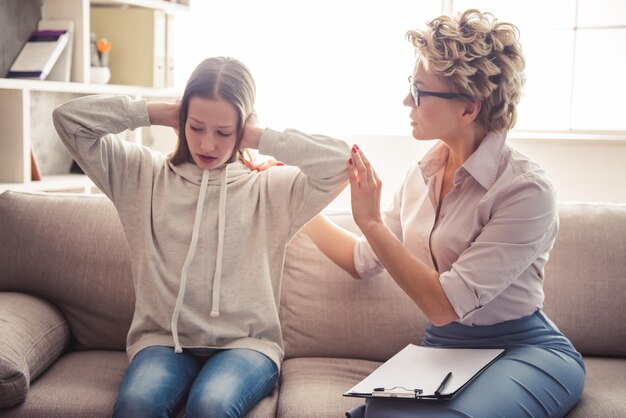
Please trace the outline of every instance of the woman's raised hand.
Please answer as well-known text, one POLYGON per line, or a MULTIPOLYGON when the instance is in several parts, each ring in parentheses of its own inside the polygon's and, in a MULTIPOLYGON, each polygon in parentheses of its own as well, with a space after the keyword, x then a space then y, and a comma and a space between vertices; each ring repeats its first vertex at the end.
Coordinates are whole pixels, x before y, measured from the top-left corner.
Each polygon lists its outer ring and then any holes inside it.
POLYGON ((382 221, 380 211, 380 203, 382 183, 363 151, 359 149, 357 145, 352 146, 352 157, 348 163, 348 176, 350 181, 352 210, 353 216, 356 223, 362 230, 372 223, 379 223, 382 221))

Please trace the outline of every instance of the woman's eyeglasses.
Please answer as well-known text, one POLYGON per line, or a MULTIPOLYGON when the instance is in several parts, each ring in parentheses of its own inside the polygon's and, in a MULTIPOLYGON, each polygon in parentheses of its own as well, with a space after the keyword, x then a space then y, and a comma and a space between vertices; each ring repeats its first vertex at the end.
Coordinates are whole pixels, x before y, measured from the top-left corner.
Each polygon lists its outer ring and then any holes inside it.
POLYGON ((411 76, 409 76, 408 79, 410 85, 410 89, 411 95, 413 99, 414 104, 417 108, 420 104, 420 97, 424 97, 429 96, 436 97, 444 99, 448 99, 464 98, 471 101, 471 97, 463 93, 442 92, 438 92, 424 91, 419 89, 413 81, 411 76))

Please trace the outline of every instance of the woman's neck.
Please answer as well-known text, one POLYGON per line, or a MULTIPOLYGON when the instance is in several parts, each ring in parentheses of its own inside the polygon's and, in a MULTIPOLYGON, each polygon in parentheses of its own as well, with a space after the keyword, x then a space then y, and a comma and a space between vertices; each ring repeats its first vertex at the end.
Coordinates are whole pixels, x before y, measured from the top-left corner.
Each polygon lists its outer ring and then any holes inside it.
POLYGON ((456 135, 448 139, 441 139, 448 146, 449 150, 446 172, 455 172, 477 149, 484 139, 487 133, 485 129, 475 124, 465 130, 461 131, 456 135))

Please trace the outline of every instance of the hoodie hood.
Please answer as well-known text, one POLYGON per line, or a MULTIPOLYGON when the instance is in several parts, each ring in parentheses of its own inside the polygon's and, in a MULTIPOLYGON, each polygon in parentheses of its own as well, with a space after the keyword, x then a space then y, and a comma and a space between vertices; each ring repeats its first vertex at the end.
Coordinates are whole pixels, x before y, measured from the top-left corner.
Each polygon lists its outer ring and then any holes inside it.
MULTIPOLYGON (((251 170, 240 162, 236 161, 222 166, 209 171, 210 173, 208 181, 208 186, 221 186, 220 174, 223 170, 227 170, 226 180, 226 184, 230 184, 243 177, 251 174, 251 170)), ((188 181, 197 185, 201 185, 204 171, 207 171, 202 169, 192 162, 188 162, 178 165, 174 165, 168 161, 167 163, 170 169, 178 175, 188 181)))
POLYGON ((200 227, 202 220, 208 186, 220 186, 218 218, 218 242, 213 282, 212 303, 210 317, 216 317, 220 316, 220 297, 221 277, 226 211, 227 190, 228 184, 232 183, 244 176, 250 174, 250 170, 242 164, 237 162, 225 165, 213 170, 203 170, 193 163, 188 162, 177 166, 169 164, 175 173, 189 181, 200 186, 193 227, 191 243, 181 272, 179 290, 171 320, 171 327, 176 353, 182 352, 178 334, 178 321, 184 300, 187 281, 187 271, 195 255, 200 227))

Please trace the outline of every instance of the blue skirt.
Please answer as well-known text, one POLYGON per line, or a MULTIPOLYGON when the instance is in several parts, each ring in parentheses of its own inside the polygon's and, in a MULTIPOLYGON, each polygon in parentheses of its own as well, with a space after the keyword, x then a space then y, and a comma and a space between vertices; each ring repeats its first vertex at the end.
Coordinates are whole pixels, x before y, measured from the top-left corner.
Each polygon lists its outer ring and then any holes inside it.
POLYGON ((462 417, 486 418, 491 417, 563 417, 576 405, 583 391, 585 374, 583 358, 556 326, 542 311, 538 310, 529 316, 488 326, 469 326, 453 323, 441 327, 427 326, 422 345, 435 347, 466 348, 503 348, 507 351, 453 399, 445 400, 368 399, 366 403, 346 413, 347 418, 462 417))

